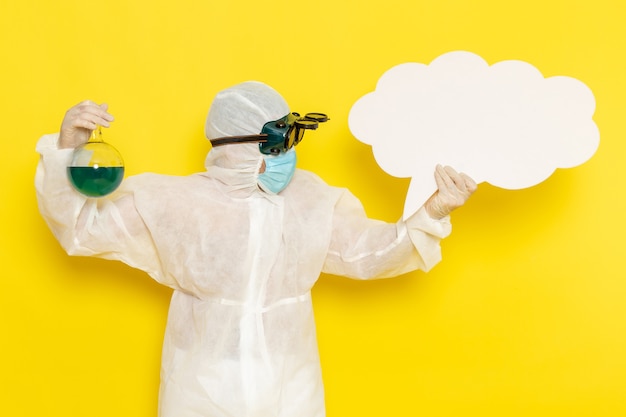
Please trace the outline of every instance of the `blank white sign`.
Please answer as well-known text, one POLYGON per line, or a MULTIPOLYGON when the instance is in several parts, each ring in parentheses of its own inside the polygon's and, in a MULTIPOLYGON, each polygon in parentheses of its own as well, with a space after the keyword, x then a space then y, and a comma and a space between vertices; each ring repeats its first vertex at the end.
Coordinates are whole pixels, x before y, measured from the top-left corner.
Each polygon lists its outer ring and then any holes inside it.
POLYGON ((348 121, 351 132, 359 140, 372 146, 375 159, 383 170, 393 176, 412 179, 405 202, 404 217, 410 216, 437 190, 433 175, 436 164, 448 165, 471 176, 477 183, 486 182, 498 187, 509 189, 527 188, 544 181, 558 168, 569 168, 583 163, 593 155, 599 144, 599 131, 592 118, 595 110, 595 99, 590 89, 580 81, 566 76, 545 77, 532 64, 515 60, 501 61, 490 66, 479 56, 469 52, 458 51, 443 54, 427 65, 420 63, 404 63, 389 69, 378 81, 375 91, 362 96, 351 108, 348 121))

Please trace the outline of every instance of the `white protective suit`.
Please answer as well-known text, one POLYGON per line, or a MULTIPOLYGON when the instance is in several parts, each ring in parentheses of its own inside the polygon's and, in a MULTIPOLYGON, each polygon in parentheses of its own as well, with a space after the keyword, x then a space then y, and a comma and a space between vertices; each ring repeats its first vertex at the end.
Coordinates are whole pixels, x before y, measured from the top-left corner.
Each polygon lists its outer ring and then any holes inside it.
MULTIPOLYGON (((360 279, 388 277, 419 269, 428 270, 440 260, 439 240, 450 233, 449 220, 432 220, 423 208, 407 221, 391 224, 368 219, 359 201, 345 189, 332 187, 310 172, 297 170, 290 185, 277 196, 259 190, 256 178, 263 159, 256 143, 226 145, 213 148, 206 159, 206 171, 188 176, 167 176, 147 173, 126 178, 118 190, 105 198, 87 199, 72 189, 65 174, 73 150, 57 149, 57 134, 42 136, 36 147, 41 156, 35 177, 40 212, 68 254, 118 260, 148 273, 153 279, 174 289, 163 347, 159 415, 163 417, 316 417, 325 416, 323 390, 310 291, 321 272, 360 279)), ((226 113, 215 110, 219 99, 229 101, 229 93, 217 97, 207 121, 208 135, 259 133, 262 123, 282 117, 282 104, 267 114, 252 105, 249 110, 261 114, 256 122, 250 114, 228 116, 244 122, 232 132, 218 126, 226 113)), ((268 96, 261 91, 256 100, 268 96)))

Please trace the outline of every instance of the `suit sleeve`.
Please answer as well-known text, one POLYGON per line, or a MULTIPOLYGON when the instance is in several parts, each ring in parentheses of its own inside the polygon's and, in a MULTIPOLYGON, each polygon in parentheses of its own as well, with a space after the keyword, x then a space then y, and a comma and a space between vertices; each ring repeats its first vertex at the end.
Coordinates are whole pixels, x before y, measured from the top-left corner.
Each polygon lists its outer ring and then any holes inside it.
POLYGON ((371 279, 392 277, 416 270, 430 271, 441 259, 440 240, 448 236, 451 231, 449 217, 439 220, 431 219, 423 208, 405 221, 400 221, 394 224, 371 219, 367 217, 361 203, 346 190, 339 199, 335 207, 331 240, 324 266, 323 272, 358 279, 371 279))
POLYGON ((36 149, 40 156, 35 177, 35 186, 39 210, 54 235, 68 255, 89 256, 121 261, 131 266, 145 271, 158 280, 160 276, 157 252, 149 231, 143 221, 135 206, 133 191, 129 181, 125 180, 120 188, 108 196, 99 198, 87 198, 73 189, 67 177, 66 170, 72 156, 73 149, 57 149, 58 134, 44 136, 38 141, 36 149))

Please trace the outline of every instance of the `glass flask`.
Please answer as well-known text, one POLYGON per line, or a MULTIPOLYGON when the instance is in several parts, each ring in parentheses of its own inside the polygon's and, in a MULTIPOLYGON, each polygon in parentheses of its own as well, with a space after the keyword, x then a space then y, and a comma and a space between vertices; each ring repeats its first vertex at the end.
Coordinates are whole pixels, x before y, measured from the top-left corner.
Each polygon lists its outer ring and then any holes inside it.
POLYGON ((101 197, 109 194, 119 187, 124 175, 124 164, 121 154, 111 145, 103 141, 101 127, 97 126, 93 131, 89 141, 75 148, 70 166, 67 167, 68 178, 70 182, 77 191, 88 197, 101 197))

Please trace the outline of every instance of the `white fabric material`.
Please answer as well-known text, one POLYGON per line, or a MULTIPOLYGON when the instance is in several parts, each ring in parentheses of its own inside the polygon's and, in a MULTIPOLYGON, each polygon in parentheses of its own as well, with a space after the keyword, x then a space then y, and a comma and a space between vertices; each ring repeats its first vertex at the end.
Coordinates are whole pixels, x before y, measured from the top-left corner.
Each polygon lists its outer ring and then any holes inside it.
POLYGON ((208 139, 213 139, 226 136, 249 135, 259 134, 264 124, 270 121, 277 120, 289 113, 289 106, 280 94, 266 84, 255 81, 248 81, 231 87, 218 93, 213 101, 206 121, 205 132, 208 139))
POLYGON ((57 149, 58 135, 45 135, 36 146, 41 156, 35 180, 40 211, 67 254, 118 260, 148 273, 153 279, 174 289, 163 347, 159 415, 165 417, 320 417, 325 415, 323 390, 310 291, 321 272, 361 279, 388 277, 419 269, 428 270, 440 260, 439 240, 450 233, 450 222, 433 220, 421 211, 407 221, 391 224, 368 219, 359 201, 346 190, 329 186, 311 172, 297 170, 290 185, 278 195, 265 194, 257 185, 257 174, 263 158, 256 143, 220 146, 211 150, 206 160, 206 171, 184 177, 144 174, 126 178, 118 190, 103 199, 89 199, 72 190, 65 173, 73 151, 57 149))
POLYGON ((390 224, 367 219, 359 201, 346 190, 328 186, 313 174, 298 169, 291 184, 278 195, 267 195, 256 186, 255 170, 258 166, 258 149, 255 144, 229 145, 213 149, 207 159, 207 172, 181 177, 143 174, 127 178, 116 192, 102 199, 87 199, 72 189, 64 172, 72 151, 56 149, 56 134, 41 138, 36 149, 42 154, 35 178, 40 210, 57 239, 69 254, 120 260, 147 273, 157 281, 174 289, 163 348, 160 417, 240 417, 245 416, 324 417, 323 391, 310 292, 321 271, 361 279, 392 276, 419 268, 427 270, 440 260, 439 241, 451 231, 448 221, 434 221, 421 211, 406 223, 390 224), (411 239, 418 244, 416 252, 411 239))

